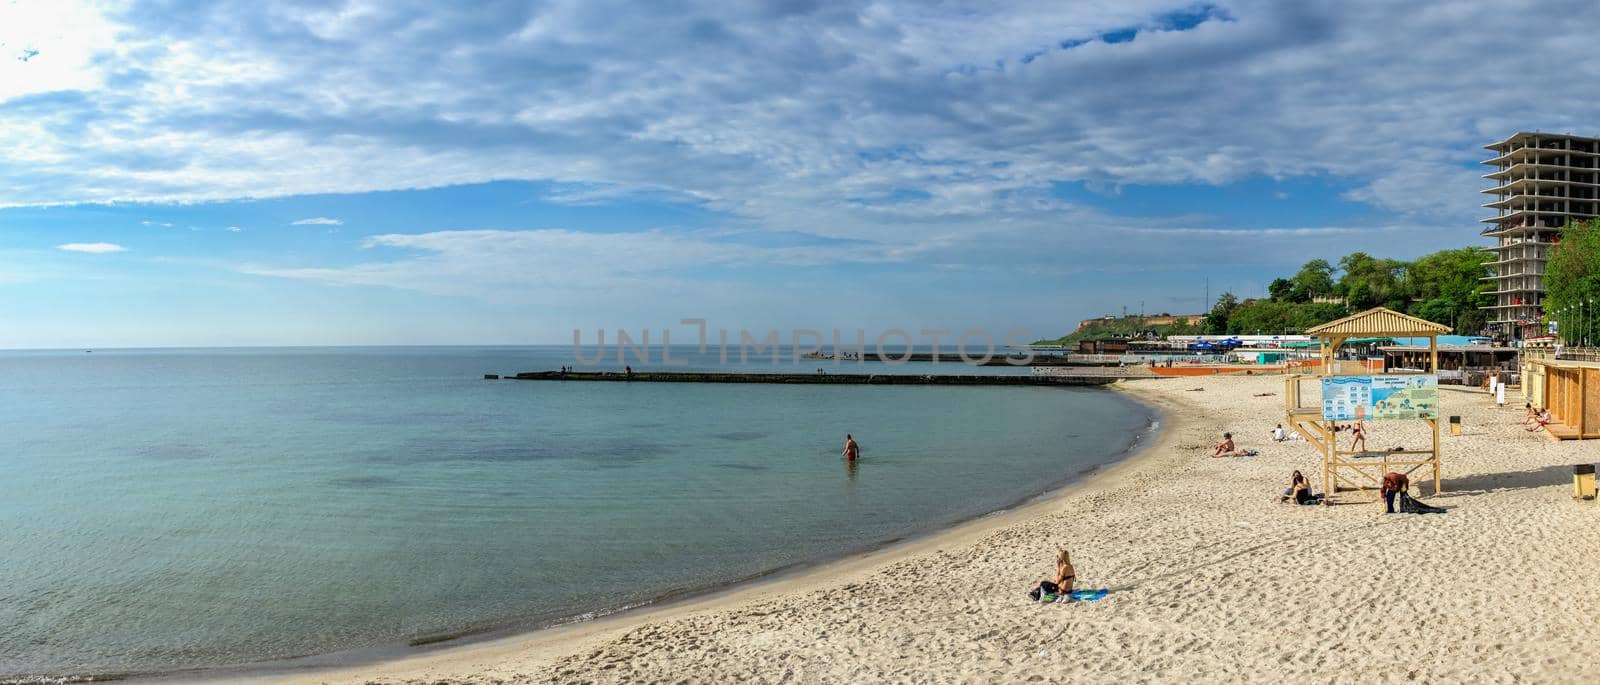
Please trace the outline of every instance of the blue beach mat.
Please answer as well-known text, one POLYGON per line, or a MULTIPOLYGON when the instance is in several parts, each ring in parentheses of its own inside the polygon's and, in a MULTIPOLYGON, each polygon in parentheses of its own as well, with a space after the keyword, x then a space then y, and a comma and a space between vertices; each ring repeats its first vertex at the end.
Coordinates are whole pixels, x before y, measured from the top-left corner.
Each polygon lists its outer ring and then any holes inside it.
POLYGON ((1104 598, 1109 593, 1109 589, 1101 588, 1102 589, 1074 590, 1070 593, 1071 599, 1082 601, 1094 601, 1104 598))

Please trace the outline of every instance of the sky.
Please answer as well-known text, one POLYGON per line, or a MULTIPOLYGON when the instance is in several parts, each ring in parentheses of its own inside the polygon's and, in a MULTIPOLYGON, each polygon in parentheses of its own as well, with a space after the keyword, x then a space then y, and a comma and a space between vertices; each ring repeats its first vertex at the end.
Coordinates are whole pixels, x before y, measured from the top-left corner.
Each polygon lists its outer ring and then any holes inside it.
POLYGON ((1206 293, 1254 296, 1305 261, 1361 250, 1394 259, 1479 244, 1485 145, 1524 129, 1600 135, 1600 60, 1592 46, 1600 5, 1593 2, 1335 2, 1100 0, 1073 2, 477 2, 99 2, 0 0, 0 348, 571 343, 574 329, 690 332, 679 320, 702 318, 712 330, 983 330, 1052 338, 1099 314, 1204 311, 1206 293))

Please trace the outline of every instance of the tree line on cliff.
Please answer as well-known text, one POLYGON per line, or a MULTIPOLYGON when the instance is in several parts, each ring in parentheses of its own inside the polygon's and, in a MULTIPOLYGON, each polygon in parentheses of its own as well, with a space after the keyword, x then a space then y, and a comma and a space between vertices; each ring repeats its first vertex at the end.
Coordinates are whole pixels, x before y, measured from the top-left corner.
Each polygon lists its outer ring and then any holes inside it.
MULTIPOLYGON (((1364 252, 1350 253, 1332 263, 1323 259, 1310 259, 1292 276, 1276 278, 1267 287, 1267 298, 1241 300, 1231 292, 1221 293, 1199 326, 1179 321, 1169 325, 1149 326, 1140 318, 1128 316, 1091 322, 1066 337, 1040 343, 1069 343, 1093 339, 1202 334, 1297 334, 1308 328, 1379 305, 1451 327, 1458 334, 1485 334, 1491 311, 1481 308, 1493 303, 1494 280, 1486 280, 1491 253, 1473 246, 1437 251, 1410 261, 1374 257, 1364 252)), ((1600 218, 1586 222, 1573 222, 1561 231, 1561 240, 1551 248, 1543 278, 1545 319, 1558 320, 1565 338, 1600 340, 1600 218)))

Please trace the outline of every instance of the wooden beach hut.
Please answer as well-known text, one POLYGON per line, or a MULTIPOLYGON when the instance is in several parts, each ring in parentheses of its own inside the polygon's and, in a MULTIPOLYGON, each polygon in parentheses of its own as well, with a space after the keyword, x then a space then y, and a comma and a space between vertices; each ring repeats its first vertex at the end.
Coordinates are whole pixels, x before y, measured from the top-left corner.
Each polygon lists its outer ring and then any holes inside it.
POLYGON ((1377 498, 1384 472, 1397 471, 1409 476, 1431 468, 1434 494, 1441 490, 1440 441, 1437 377, 1439 365, 1437 336, 1451 332, 1449 327, 1379 307, 1308 329, 1305 333, 1317 337, 1321 356, 1320 375, 1294 375, 1285 380, 1285 421, 1323 453, 1324 491, 1330 501, 1337 501, 1341 493, 1359 493, 1369 499, 1377 498), (1367 450, 1356 452, 1341 450, 1334 427, 1342 421, 1340 412, 1351 410, 1342 399, 1329 399, 1324 388, 1359 388, 1364 385, 1369 389, 1375 385, 1405 388, 1407 406, 1400 410, 1386 399, 1383 407, 1354 407, 1354 418, 1368 420, 1410 415, 1429 424, 1432 435, 1430 450, 1367 450), (1339 348, 1351 338, 1389 338, 1394 337, 1428 338, 1428 365, 1422 374, 1371 374, 1364 365, 1352 364, 1341 369, 1337 355, 1339 348), (1302 396, 1302 382, 1314 382, 1316 387, 1306 398, 1302 396), (1413 407, 1408 401, 1412 396, 1419 400, 1413 407))
POLYGON ((1533 357, 1523 364, 1524 392, 1532 404, 1550 410, 1553 422, 1545 427, 1548 435, 1559 440, 1600 438, 1600 362, 1563 359, 1557 359, 1552 356, 1533 357))

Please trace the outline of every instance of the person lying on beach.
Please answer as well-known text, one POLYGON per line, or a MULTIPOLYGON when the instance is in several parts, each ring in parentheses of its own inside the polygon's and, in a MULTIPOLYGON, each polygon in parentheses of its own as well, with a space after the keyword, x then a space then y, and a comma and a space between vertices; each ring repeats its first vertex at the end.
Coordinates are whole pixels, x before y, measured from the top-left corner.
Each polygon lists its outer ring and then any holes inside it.
POLYGON ((1310 484, 1300 471, 1296 470, 1292 473, 1290 488, 1285 490, 1284 494, 1280 499, 1280 503, 1291 500, 1300 505, 1317 504, 1323 502, 1324 496, 1312 494, 1310 484))

